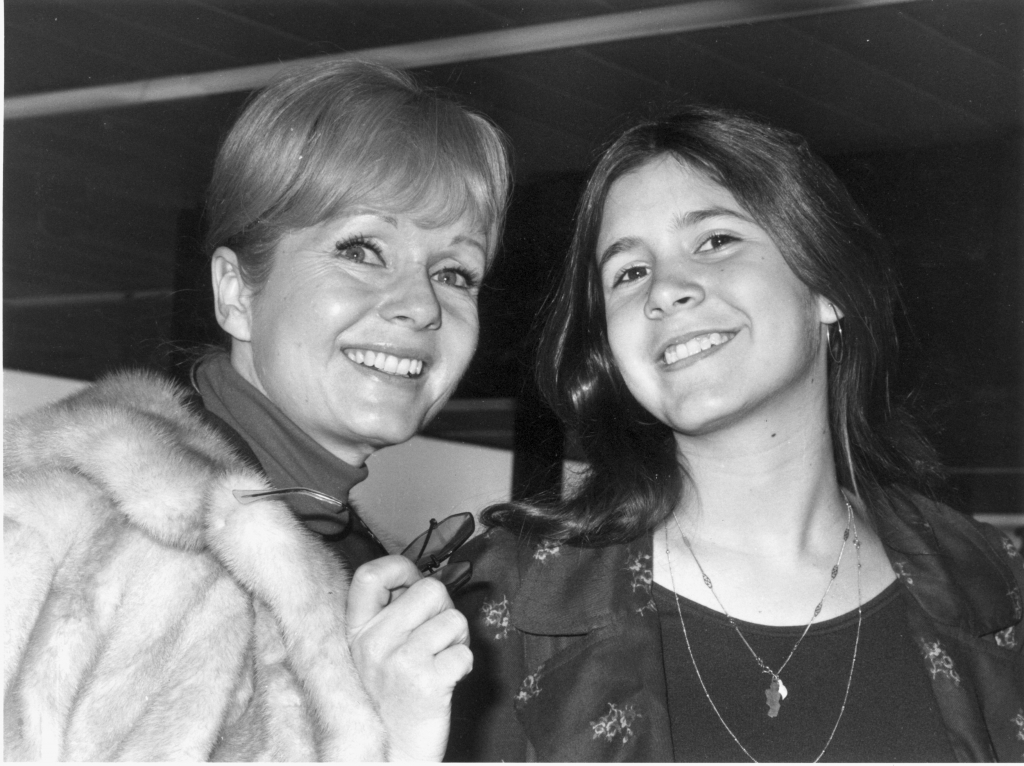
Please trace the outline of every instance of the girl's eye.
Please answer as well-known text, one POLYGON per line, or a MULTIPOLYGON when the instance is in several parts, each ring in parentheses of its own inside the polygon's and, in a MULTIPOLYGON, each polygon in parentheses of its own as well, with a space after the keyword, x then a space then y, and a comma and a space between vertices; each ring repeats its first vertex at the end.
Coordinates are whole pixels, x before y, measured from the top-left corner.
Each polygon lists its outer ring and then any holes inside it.
POLYGON ((362 237, 354 237, 335 244, 335 252, 340 257, 355 263, 372 263, 376 265, 383 265, 383 260, 380 248, 375 244, 362 237))
POLYGON ((433 274, 433 279, 440 284, 465 290, 469 290, 476 287, 479 281, 475 275, 466 269, 459 267, 447 267, 433 274))
POLYGON ((715 233, 706 238, 697 249, 698 252, 704 251, 704 252, 716 250, 723 248, 732 243, 738 241, 738 237, 724 233, 715 233))
POLYGON ((621 284, 635 281, 642 278, 648 274, 648 266, 635 265, 627 268, 614 277, 613 286, 617 286, 621 284))

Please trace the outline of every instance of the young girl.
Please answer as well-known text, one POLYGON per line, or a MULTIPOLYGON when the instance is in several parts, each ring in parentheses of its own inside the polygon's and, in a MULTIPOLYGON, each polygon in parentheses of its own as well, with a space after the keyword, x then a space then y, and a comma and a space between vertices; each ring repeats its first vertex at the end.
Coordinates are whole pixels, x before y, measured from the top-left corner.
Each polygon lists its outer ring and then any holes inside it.
POLYGON ((930 450, 889 397, 889 377, 896 349, 893 321, 894 285, 884 246, 835 177, 795 135, 728 112, 693 107, 668 119, 639 124, 617 139, 600 161, 582 198, 573 246, 541 340, 539 375, 542 391, 578 440, 589 466, 580 486, 567 500, 495 506, 485 514, 492 529, 463 554, 475 557, 476 584, 461 600, 473 627, 474 671, 457 693, 450 757, 469 760, 900 761, 1024 759, 1024 676, 1021 556, 999 533, 925 497, 936 470, 930 450))

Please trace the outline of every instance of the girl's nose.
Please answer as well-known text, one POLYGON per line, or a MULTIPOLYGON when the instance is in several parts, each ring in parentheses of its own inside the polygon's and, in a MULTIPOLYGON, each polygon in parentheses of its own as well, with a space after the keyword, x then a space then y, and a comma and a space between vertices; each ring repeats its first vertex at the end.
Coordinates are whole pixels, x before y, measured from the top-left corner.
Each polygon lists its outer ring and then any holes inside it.
POLYGON ((644 308, 646 316, 651 319, 660 318, 669 315, 682 308, 691 308, 701 303, 705 297, 705 290, 702 284, 695 279, 691 272, 677 269, 656 269, 644 308))

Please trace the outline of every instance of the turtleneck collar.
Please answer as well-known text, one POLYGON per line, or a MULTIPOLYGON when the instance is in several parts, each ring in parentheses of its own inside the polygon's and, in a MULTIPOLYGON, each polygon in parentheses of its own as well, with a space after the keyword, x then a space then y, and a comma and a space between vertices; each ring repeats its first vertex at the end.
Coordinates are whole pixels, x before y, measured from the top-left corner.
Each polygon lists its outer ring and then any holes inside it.
POLYGON ((334 456, 301 429, 276 405, 241 376, 234 368, 227 353, 219 352, 200 362, 195 372, 195 382, 206 408, 224 421, 239 434, 250 447, 273 485, 278 488, 299 486, 318 490, 346 503, 350 489, 369 475, 366 466, 355 467, 334 456))

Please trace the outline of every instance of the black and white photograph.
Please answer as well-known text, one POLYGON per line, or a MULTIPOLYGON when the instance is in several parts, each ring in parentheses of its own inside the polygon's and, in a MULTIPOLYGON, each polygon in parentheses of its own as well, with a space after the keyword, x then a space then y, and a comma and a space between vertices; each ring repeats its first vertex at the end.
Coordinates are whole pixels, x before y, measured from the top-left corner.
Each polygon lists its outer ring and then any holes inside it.
POLYGON ((885 762, 1024 762, 1024 2, 1012 0, 4 0, 3 174, 4 761, 885 762))

